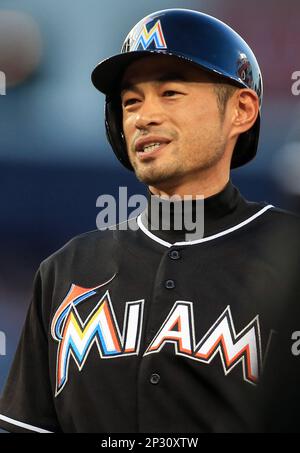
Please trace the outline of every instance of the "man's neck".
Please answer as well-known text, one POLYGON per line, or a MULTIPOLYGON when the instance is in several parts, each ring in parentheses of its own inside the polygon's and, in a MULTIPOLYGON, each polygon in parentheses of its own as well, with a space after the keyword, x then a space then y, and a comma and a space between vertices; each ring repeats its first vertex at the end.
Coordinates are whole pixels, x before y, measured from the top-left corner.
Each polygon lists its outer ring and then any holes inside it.
POLYGON ((156 186, 149 186, 148 188, 151 193, 160 197, 168 198, 176 195, 184 200, 184 196, 189 196, 195 199, 200 195, 204 198, 207 198, 221 192, 228 182, 230 178, 229 171, 219 176, 216 172, 213 174, 199 175, 199 177, 192 179, 189 177, 185 180, 164 183, 156 186))

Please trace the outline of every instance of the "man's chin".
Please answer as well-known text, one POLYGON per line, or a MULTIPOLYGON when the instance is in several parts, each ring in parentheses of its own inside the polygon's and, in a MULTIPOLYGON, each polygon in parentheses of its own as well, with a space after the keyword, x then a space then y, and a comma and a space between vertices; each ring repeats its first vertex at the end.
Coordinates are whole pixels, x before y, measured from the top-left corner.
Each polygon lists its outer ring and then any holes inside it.
POLYGON ((142 171, 136 168, 135 172, 137 179, 141 182, 149 186, 161 187, 172 183, 179 176, 179 172, 172 172, 164 170, 156 171, 154 169, 146 171, 142 171))

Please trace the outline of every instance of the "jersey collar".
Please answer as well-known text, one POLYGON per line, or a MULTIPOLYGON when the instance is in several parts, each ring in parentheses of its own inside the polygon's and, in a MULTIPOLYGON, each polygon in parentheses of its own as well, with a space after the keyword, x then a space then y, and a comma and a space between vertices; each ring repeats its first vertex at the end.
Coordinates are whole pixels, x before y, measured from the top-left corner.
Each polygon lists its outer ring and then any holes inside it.
POLYGON ((154 195, 148 190, 148 206, 137 219, 140 229, 150 237, 165 246, 170 246, 173 244, 194 244, 208 241, 229 233, 237 229, 242 227, 272 207, 272 205, 253 203, 246 201, 242 196, 237 188, 229 181, 225 187, 218 193, 203 200, 177 201, 170 201, 154 195), (201 222, 203 225, 201 236, 197 235, 195 240, 191 239, 190 232, 184 226, 184 221, 181 222, 183 226, 179 231, 174 223, 174 212, 180 212, 175 209, 180 203, 182 212, 186 214, 190 219, 192 214, 194 220, 197 214, 197 222, 201 222), (163 213, 168 213, 170 209, 171 215, 165 220, 163 213), (203 209, 196 209, 199 204, 203 204, 203 209), (169 209, 158 209, 158 204, 169 209), (169 221, 170 227, 165 229, 169 221), (188 234, 190 239, 186 240, 188 234))

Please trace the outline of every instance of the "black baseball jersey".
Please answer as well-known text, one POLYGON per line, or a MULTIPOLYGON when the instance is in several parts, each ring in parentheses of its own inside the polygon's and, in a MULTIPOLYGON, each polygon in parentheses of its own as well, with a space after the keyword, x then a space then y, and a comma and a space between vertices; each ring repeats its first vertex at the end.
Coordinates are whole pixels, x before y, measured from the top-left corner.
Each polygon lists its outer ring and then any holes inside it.
POLYGON ((273 343, 275 323, 280 315, 293 274, 293 263, 299 257, 292 240, 299 230, 299 218, 265 203, 247 202, 230 181, 221 192, 204 200, 204 238, 185 242, 184 231, 152 230, 152 219, 147 209, 141 215, 115 227, 89 232, 75 238, 41 264, 35 279, 33 296, 18 348, 0 404, 0 427, 13 432, 145 432, 237 432, 253 430, 257 417, 255 401, 258 383, 273 343))

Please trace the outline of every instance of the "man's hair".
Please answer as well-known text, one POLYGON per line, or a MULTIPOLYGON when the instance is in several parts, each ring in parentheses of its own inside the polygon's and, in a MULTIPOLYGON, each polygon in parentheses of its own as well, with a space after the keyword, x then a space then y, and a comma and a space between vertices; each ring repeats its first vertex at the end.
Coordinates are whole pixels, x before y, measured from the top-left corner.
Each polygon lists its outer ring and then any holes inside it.
POLYGON ((228 79, 223 76, 218 74, 210 73, 209 76, 210 81, 214 84, 214 91, 216 95, 217 99, 218 106, 221 118, 222 119, 224 118, 227 102, 238 88, 238 86, 233 84, 228 81, 228 79))
POLYGON ((238 88, 236 86, 228 84, 229 83, 218 83, 214 85, 214 90, 217 97, 217 101, 220 113, 222 119, 224 118, 227 102, 238 88))

